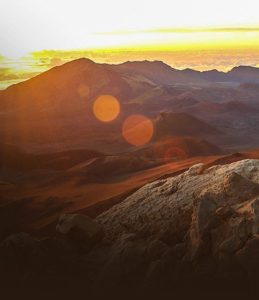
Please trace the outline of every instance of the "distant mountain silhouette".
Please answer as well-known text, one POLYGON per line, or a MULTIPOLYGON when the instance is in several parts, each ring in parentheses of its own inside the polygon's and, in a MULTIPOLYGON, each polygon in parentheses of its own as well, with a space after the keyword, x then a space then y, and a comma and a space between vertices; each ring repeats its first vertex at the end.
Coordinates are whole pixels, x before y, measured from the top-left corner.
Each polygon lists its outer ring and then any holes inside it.
POLYGON ((154 123, 156 132, 156 138, 160 138, 163 136, 171 136, 169 135, 178 136, 197 136, 212 135, 219 134, 219 131, 214 128, 206 123, 196 118, 189 114, 185 113, 161 113, 156 119, 154 123))
POLYGON ((72 92, 82 84, 89 88, 89 96, 92 96, 101 91, 103 93, 111 93, 116 96, 116 94, 130 96, 131 92, 128 80, 125 80, 125 75, 132 73, 135 75, 141 75, 155 83, 164 85, 178 83, 226 82, 247 83, 259 83, 259 69, 255 67, 244 66, 236 67, 226 73, 215 70, 205 71, 202 72, 190 69, 178 70, 173 68, 161 61, 138 61, 126 62, 118 65, 100 64, 94 62, 86 58, 81 58, 53 68, 35 77, 23 82, 11 86, 0 93, 1 101, 1 106, 6 102, 1 98, 12 97, 19 98, 21 92, 23 97, 25 96, 37 98, 42 97, 40 93, 46 92, 53 97, 58 94, 61 97, 66 95, 69 89, 72 97, 74 96, 72 92))
POLYGON ((234 81, 241 82, 259 82, 259 69, 255 67, 245 66, 238 66, 240 67, 235 67, 226 74, 234 79, 234 81))
POLYGON ((198 71, 190 69, 178 70, 173 68, 161 61, 142 61, 138 62, 136 61, 134 62, 127 62, 119 65, 115 65, 112 67, 114 70, 118 69, 124 72, 132 72, 142 74, 156 83, 161 84, 185 83, 220 82, 234 82, 238 83, 243 82, 259 82, 259 69, 254 67, 246 66, 235 67, 228 72, 222 72, 215 69, 207 71, 198 71))
POLYGON ((179 120, 179 114, 162 121, 161 116, 155 121, 158 129, 156 134, 189 135, 201 136, 208 130, 206 134, 213 135, 217 130, 214 125, 230 128, 229 134, 233 135, 232 127, 238 135, 240 132, 239 128, 247 128, 248 132, 241 132, 247 140, 251 131, 254 135, 258 117, 252 118, 245 116, 242 121, 239 116, 245 113, 258 114, 257 103, 258 98, 256 88, 259 81, 259 69, 252 67, 236 67, 226 73, 215 70, 201 72, 189 69, 177 70, 160 61, 142 61, 126 62, 118 65, 106 64, 99 64, 85 58, 81 58, 51 69, 35 77, 21 83, 11 86, 5 90, 0 92, 0 136, 3 142, 35 150, 49 150, 55 152, 80 148, 113 152, 115 148, 123 151, 128 147, 127 143, 116 144, 120 138, 121 126, 123 121, 127 115, 141 113, 153 119, 164 111, 179 113, 185 112, 189 115, 183 115, 179 120), (104 94, 110 94, 118 98, 121 104, 121 113, 118 119, 108 124, 101 123, 94 117, 92 109, 93 103, 98 96, 104 94), (236 83, 235 87, 216 87, 218 82, 229 83, 236 83), (206 124, 199 123, 200 119, 206 120, 206 124), (192 87, 192 83, 196 83, 197 87, 192 87), (212 119, 214 124, 209 124, 212 119), (189 129, 185 131, 187 124, 189 129))

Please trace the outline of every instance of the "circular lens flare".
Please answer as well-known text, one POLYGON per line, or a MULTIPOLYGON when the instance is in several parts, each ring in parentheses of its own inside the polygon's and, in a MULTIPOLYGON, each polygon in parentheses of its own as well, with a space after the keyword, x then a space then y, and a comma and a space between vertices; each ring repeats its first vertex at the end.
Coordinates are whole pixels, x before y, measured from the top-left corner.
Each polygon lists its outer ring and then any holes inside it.
POLYGON ((176 161, 184 159, 188 157, 185 151, 179 147, 175 146, 174 146, 172 147, 171 147, 165 151, 164 158, 165 163, 172 162, 172 161, 176 161))
POLYGON ((95 101, 93 106, 93 110, 95 117, 99 120, 103 122, 108 122, 112 121, 117 118, 120 112, 120 106, 119 102, 114 96, 108 95, 100 95, 95 101))
POLYGON ((78 93, 81 98, 87 98, 89 96, 90 90, 88 86, 84 84, 83 84, 79 86, 78 89, 78 93))
POLYGON ((122 127, 122 132, 123 136, 127 142, 135 146, 141 146, 148 143, 151 139, 153 135, 154 131, 154 127, 152 121, 148 118, 142 115, 132 115, 125 120, 122 127))

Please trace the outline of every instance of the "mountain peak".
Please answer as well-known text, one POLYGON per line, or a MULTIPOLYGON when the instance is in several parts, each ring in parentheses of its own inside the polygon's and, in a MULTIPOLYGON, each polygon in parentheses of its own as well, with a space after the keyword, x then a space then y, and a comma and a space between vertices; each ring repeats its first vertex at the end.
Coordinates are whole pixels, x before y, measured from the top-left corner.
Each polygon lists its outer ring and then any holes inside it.
POLYGON ((159 60, 152 60, 154 61, 148 60, 143 60, 141 61, 127 61, 121 64, 121 66, 134 66, 132 65, 137 66, 165 66, 169 68, 173 68, 164 62, 159 60))
POLYGON ((70 66, 71 68, 71 66, 75 67, 86 66, 96 65, 97 64, 93 61, 87 58, 84 57, 76 59, 75 60, 69 61, 58 67, 70 66))
POLYGON ((237 72, 242 71, 258 71, 258 68, 256 67, 251 66, 239 65, 241 66, 236 66, 231 69, 230 72, 234 72, 239 71, 237 72))

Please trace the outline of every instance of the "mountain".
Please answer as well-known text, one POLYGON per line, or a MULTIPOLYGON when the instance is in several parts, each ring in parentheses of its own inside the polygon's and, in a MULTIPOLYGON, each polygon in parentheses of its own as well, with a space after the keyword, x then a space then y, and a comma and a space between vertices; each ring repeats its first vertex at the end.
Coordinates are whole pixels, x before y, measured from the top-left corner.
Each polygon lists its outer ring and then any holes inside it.
POLYGON ((239 82, 243 82, 258 83, 259 81, 259 69, 255 67, 245 66, 238 66, 240 67, 235 67, 226 74, 234 81, 239 82))
MULTIPOLYGON (((88 146, 94 148, 94 141, 89 141, 88 137, 95 126, 101 125, 94 117, 92 108, 93 102, 98 95, 107 94, 111 94, 123 101, 123 99, 130 96, 131 90, 128 84, 119 74, 108 69, 87 59, 79 59, 54 68, 35 77, 29 80, 10 87, 1 93, 0 98, 0 110, 1 114, 0 121, 1 124, 0 135, 3 142, 24 147, 31 151, 35 147, 41 151, 46 151, 47 147, 52 145, 52 151, 62 151, 67 148, 88 148, 88 146)), ((103 131, 111 129, 108 125, 104 127, 103 131)))
POLYGON ((257 89, 239 86, 240 81, 246 82, 257 78, 258 69, 251 67, 238 67, 226 73, 220 72, 216 70, 201 72, 188 69, 182 71, 174 69, 160 61, 126 62, 118 65, 98 64, 88 59, 82 58, 54 68, 31 79, 8 88, 0 93, 0 136, 3 143, 15 145, 23 148, 28 152, 59 152, 75 149, 85 149, 115 154, 119 151, 128 151, 131 146, 122 140, 120 135, 122 124, 126 117, 132 114, 142 114, 153 120, 156 128, 156 140, 165 135, 185 136, 192 135, 203 138, 207 129, 211 127, 205 134, 211 137, 210 142, 221 147, 235 147, 239 139, 238 147, 243 144, 248 146, 253 140, 253 146, 259 145, 254 138, 254 129, 258 123, 258 93, 257 89), (111 123, 103 123, 97 120, 93 112, 93 104, 97 96, 109 94, 117 98, 121 105, 120 116, 111 123), (171 113, 187 113, 190 117, 177 115, 162 121, 160 113, 164 111, 171 113), (218 145, 220 141, 214 139, 215 131, 221 132, 225 137, 223 143, 218 145), (235 86, 218 85, 218 82, 235 82, 235 86), (198 124, 193 118, 205 123, 198 124))
POLYGON ((156 142, 137 150, 133 153, 138 157, 149 158, 161 163, 166 163, 174 161, 180 161, 184 159, 197 156, 201 156, 218 155, 222 154, 222 150, 217 146, 203 139, 192 137, 180 137, 172 136, 168 138, 163 138, 159 141, 156 142))
POLYGON ((112 69, 122 72, 137 73, 142 75, 148 78, 154 82, 158 84, 169 84, 182 83, 186 84, 190 83, 203 84, 201 83, 230 82, 237 83, 246 82, 259 83, 259 69, 255 67, 245 66, 235 67, 231 70, 227 72, 221 72, 215 69, 207 71, 198 71, 190 69, 179 70, 175 69, 164 63, 160 61, 142 61, 138 62, 136 61, 134 62, 126 62, 120 65, 112 66, 112 69))
POLYGON ((219 134, 219 131, 211 126, 187 113, 166 113, 166 112, 159 115, 154 122, 155 126, 155 138, 159 139, 164 136, 198 136, 215 135, 219 134))
MULTIPOLYGON (((104 151, 115 153, 119 150, 116 140, 124 118, 130 113, 135 114, 141 112, 148 115, 151 113, 157 115, 163 107, 163 103, 158 107, 157 97, 163 96, 168 98, 181 92, 173 88, 160 87, 147 78, 147 74, 156 74, 161 68, 161 82, 171 71, 170 67, 160 62, 127 63, 117 66, 102 64, 97 64, 87 59, 79 59, 47 71, 29 80, 10 87, 0 94, 0 135, 4 144, 13 144, 29 151, 39 152, 52 151, 57 152, 79 148, 98 150, 100 146, 104 151), (96 120, 92 107, 96 97, 105 94, 111 94, 119 99, 121 106, 121 115, 117 120, 109 124, 104 124, 96 120), (128 69, 128 63, 133 69, 138 68, 138 73, 131 74, 125 73, 125 65, 128 69), (154 97, 154 110, 152 110, 152 104, 148 97, 154 97), (142 99, 136 102, 136 95, 142 99)), ((128 147, 126 143, 120 144, 120 151, 128 147)), ((191 120, 186 120, 192 127, 191 120)), ((171 134, 182 134, 176 131, 171 134)), ((205 131, 203 127, 201 132, 205 131)))
POLYGON ((46 290, 56 297, 87 293, 90 299, 119 299, 123 295, 130 299, 137 294, 150 299, 177 297, 187 299, 196 296, 200 299, 207 299, 212 295, 225 300, 230 295, 236 297, 246 295, 251 291, 251 283, 259 278, 258 247, 259 243, 258 232, 259 159, 242 159, 252 154, 238 154, 231 156, 192 165, 192 161, 187 161, 180 167, 171 169, 172 174, 167 174, 162 178, 147 183, 148 179, 142 176, 142 187, 125 195, 123 199, 110 201, 107 208, 102 202, 96 210, 101 206, 106 210, 91 218, 88 216, 91 210, 86 210, 83 202, 69 210, 62 207, 66 202, 57 203, 58 199, 51 198, 43 202, 33 203, 34 199, 23 199, 2 204, 0 213, 1 231, 6 225, 8 229, 0 244, 1 268, 1 279, 9 294, 14 281, 17 282, 15 292, 23 291, 46 290), (35 230, 39 224, 46 227, 44 231, 35 230), (33 213, 38 214, 38 218, 32 218, 33 213), (19 231, 14 231, 13 226, 18 226, 19 231), (29 222, 35 223, 28 226, 23 225, 29 222), (56 215, 50 219, 50 213, 56 215), (27 232, 21 232, 25 227, 27 232), (232 163, 227 162, 234 159, 232 163))
POLYGON ((88 59, 82 58, 64 64, 64 65, 55 67, 31 79, 9 87, 1 93, 1 108, 7 108, 9 104, 14 106, 11 109, 22 110, 25 105, 35 106, 35 110, 39 106, 50 105, 52 109, 57 108, 62 111, 62 105, 65 100, 67 105, 80 105, 79 100, 90 99, 100 93, 105 94, 111 94, 118 97, 123 93, 128 95, 130 91, 127 82, 120 77, 117 73, 110 70, 104 66, 96 63, 88 59))
POLYGON ((173 68, 161 61, 134 61, 132 62, 127 62, 117 65, 112 66, 112 69, 124 73, 135 73, 140 74, 144 76, 152 81, 157 84, 170 84, 182 82, 187 82, 185 81, 192 78, 187 76, 181 71, 173 68))
MULTIPOLYGON (((124 276, 120 268, 115 269, 116 263, 121 262, 121 266, 127 268, 130 264, 131 255, 135 254, 134 262, 138 265, 138 274, 143 274, 136 282, 135 288, 141 290, 149 284, 149 289, 153 289, 161 294, 161 287, 170 295, 189 295, 189 291, 185 291, 183 287, 190 286, 191 293, 202 290, 202 295, 209 294, 213 291, 222 291, 222 295, 226 293, 226 283, 232 294, 241 290, 246 293, 249 288, 251 281, 258 277, 258 258, 255 254, 258 249, 258 205, 259 185, 258 176, 259 160, 249 159, 223 165, 215 165, 209 168, 204 164, 198 164, 193 166, 184 173, 149 183, 109 210, 98 216, 95 220, 105 229, 105 237, 113 246, 114 253, 130 252, 129 256, 115 255, 118 260, 111 255, 108 262, 107 276, 124 276), (147 268, 143 261, 149 261, 150 264, 147 268), (239 287, 235 286, 237 282, 242 283, 239 287), (204 285, 204 280, 208 286, 208 291, 204 285)), ((130 274, 125 275, 125 281, 132 277, 137 276, 133 267, 130 274)))
POLYGON ((75 298, 81 291, 90 299, 98 299, 100 292, 107 299, 115 291, 119 298, 132 299, 139 295, 144 299, 183 298, 183 294, 190 293, 192 298, 196 290, 208 293, 207 299, 214 295, 221 299, 218 293, 221 287, 223 296, 244 287, 244 298, 249 295, 248 290, 259 277, 259 225, 259 171, 259 153, 258 146, 259 110, 258 69, 250 67, 237 67, 226 73, 215 70, 201 72, 189 69, 179 71, 159 61, 128 62, 117 65, 99 64, 87 59, 79 59, 54 68, 31 79, 0 92, 0 258, 1 266, 0 279, 10 295, 14 285, 33 292, 51 290, 53 298, 75 298), (93 107, 97 98, 106 95, 116 97, 120 105, 119 116, 111 122, 101 122, 94 114, 93 107), (128 135, 142 138, 147 133, 149 142, 140 146, 133 146, 124 139, 128 135), (172 293, 170 297, 162 296, 168 292, 172 293), (66 287, 71 288, 71 293, 66 293, 66 287), (137 114, 138 118, 127 118, 137 114), (253 147, 253 151, 243 150, 253 147), (141 120, 140 126, 135 120, 141 120))

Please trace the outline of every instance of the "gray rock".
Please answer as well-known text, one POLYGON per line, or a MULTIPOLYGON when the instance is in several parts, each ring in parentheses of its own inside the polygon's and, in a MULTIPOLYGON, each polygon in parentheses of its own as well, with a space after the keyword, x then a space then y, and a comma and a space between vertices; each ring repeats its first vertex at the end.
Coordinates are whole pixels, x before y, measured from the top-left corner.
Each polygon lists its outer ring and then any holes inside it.
POLYGON ((182 242, 190 228, 192 223, 195 228, 195 239, 202 235, 210 222, 211 224, 211 218, 220 207, 230 206, 241 204, 251 199, 259 194, 259 160, 245 160, 226 165, 218 166, 203 170, 204 165, 196 165, 186 172, 177 176, 163 180, 156 181, 146 185, 120 203, 116 205, 96 218, 97 222, 105 227, 107 238, 111 240, 116 239, 121 235, 125 233, 134 233, 138 234, 145 231, 146 236, 154 236, 170 244, 182 242))
POLYGON ((183 174, 164 180, 154 182, 143 187, 119 204, 97 217, 97 222, 106 228, 107 240, 114 241, 126 235, 140 236, 145 231, 146 257, 152 261, 163 262, 167 256, 171 265, 177 264, 181 265, 180 259, 186 262, 194 261, 197 269, 212 270, 210 262, 224 262, 223 265, 241 249, 251 237, 259 232, 259 160, 243 160, 231 164, 218 166, 207 169, 202 165, 195 165, 183 174), (169 256, 164 255, 169 251, 159 244, 158 240, 162 241, 171 246, 169 256), (173 250, 177 245, 182 245, 179 256, 173 250), (148 237, 157 241, 149 244, 148 237), (196 263, 203 261, 203 266, 199 267, 196 263), (209 257, 205 262, 204 256, 209 257))
POLYGON ((57 232, 66 237, 71 241, 76 243, 88 245, 93 245, 102 240, 104 236, 104 232, 102 227, 93 220, 87 216, 78 214, 66 214, 61 216, 56 227, 57 232))

